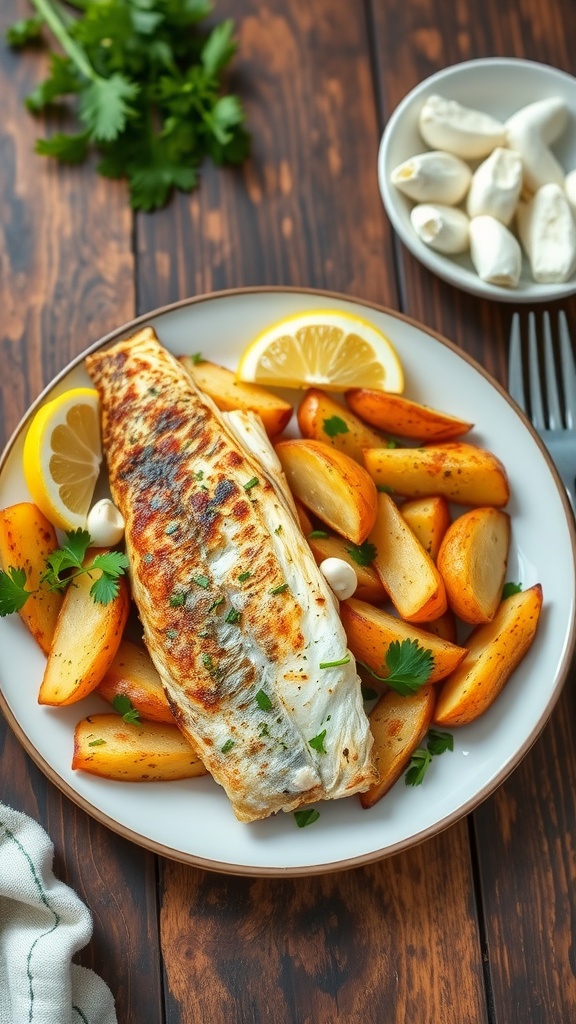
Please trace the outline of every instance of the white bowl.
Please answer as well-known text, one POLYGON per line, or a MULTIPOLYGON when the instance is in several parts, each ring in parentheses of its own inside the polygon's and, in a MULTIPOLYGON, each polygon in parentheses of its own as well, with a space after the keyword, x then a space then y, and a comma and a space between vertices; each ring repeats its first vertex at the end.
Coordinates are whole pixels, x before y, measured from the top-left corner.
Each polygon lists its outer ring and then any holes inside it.
POLYGON ((444 280, 470 293, 499 301, 521 303, 549 302, 563 298, 576 292, 576 273, 565 283, 541 284, 533 281, 527 259, 523 257, 522 272, 518 287, 510 289, 485 283, 476 274, 469 255, 447 256, 437 253, 420 240, 410 222, 410 210, 414 204, 391 183, 391 171, 407 159, 430 148, 422 140, 418 127, 419 112, 428 96, 435 93, 490 114, 500 120, 505 120, 522 107, 537 100, 558 96, 564 98, 569 110, 569 124, 552 149, 566 172, 576 168, 576 78, 550 66, 518 59, 489 58, 470 61, 446 68, 423 81, 402 100, 390 118, 381 140, 378 161, 378 175, 381 195, 391 223, 406 246, 421 263, 444 280))

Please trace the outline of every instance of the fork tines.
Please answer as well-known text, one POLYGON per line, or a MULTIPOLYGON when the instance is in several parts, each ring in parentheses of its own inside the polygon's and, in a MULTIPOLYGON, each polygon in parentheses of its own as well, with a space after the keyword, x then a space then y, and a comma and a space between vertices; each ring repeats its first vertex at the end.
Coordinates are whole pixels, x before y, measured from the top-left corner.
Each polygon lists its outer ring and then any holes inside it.
POLYGON ((525 409, 537 431, 571 429, 576 426, 576 368, 566 316, 563 310, 558 313, 557 335, 553 334, 549 312, 545 311, 542 315, 541 345, 535 313, 530 311, 528 318, 527 358, 523 357, 520 317, 516 312, 513 317, 510 341, 509 374, 509 392, 521 407, 525 409))

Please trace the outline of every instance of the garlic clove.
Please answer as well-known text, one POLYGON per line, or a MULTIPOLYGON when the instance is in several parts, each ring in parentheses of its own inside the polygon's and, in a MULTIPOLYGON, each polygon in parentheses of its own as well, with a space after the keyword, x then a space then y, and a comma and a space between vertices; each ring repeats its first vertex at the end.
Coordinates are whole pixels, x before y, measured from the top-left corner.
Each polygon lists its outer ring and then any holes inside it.
POLYGON ((420 239, 432 249, 445 254, 455 254, 467 251, 469 247, 469 219, 463 211, 452 207, 438 204, 421 204, 414 207, 411 212, 411 222, 420 239))
POLYGON ((505 122, 506 133, 514 132, 520 127, 525 126, 536 130, 545 145, 550 145, 559 137, 566 127, 568 120, 568 108, 566 103, 559 95, 534 102, 520 109, 505 122))
POLYGON ((552 152, 544 142, 537 126, 521 123, 513 129, 509 129, 507 133, 507 141, 508 147, 517 151, 521 156, 523 167, 523 184, 530 193, 534 193, 545 184, 554 183, 563 188, 565 176, 564 170, 552 152))
POLYGON ((332 557, 325 559, 319 564, 319 568, 336 597, 340 600, 345 600, 353 595, 357 587, 357 576, 352 566, 342 559, 332 557))
POLYGON ((404 194, 416 202, 437 202, 450 205, 459 203, 465 195, 469 187, 472 175, 469 167, 464 161, 450 153, 439 151, 433 151, 415 155, 398 166, 391 172, 391 182, 404 194))
POLYGON ((419 119, 420 132, 425 142, 434 149, 446 151, 466 159, 479 159, 485 157, 497 146, 505 146, 505 128, 503 123, 482 112, 466 107, 456 101, 434 94, 428 97, 420 112, 419 119))
POLYGON ((481 215, 470 220, 470 254, 478 276, 485 282, 513 289, 518 285, 521 271, 522 258, 520 245, 509 229, 493 216, 481 215))
POLYGON ((506 225, 510 224, 518 202, 522 186, 523 174, 522 160, 518 152, 497 146, 486 160, 481 163, 472 176, 470 188, 467 199, 467 212, 470 217, 489 215, 494 217, 506 225))
POLYGON ((124 536, 125 526, 124 518, 119 510, 110 499, 102 499, 95 504, 90 511, 87 518, 87 528, 93 545, 100 547, 112 547, 119 543, 124 536))
POLYGON ((542 186, 528 203, 520 203, 517 213, 519 236, 530 263, 533 279, 540 283, 557 283, 566 281, 572 274, 576 266, 576 230, 573 214, 565 193, 557 184, 552 183, 542 186))

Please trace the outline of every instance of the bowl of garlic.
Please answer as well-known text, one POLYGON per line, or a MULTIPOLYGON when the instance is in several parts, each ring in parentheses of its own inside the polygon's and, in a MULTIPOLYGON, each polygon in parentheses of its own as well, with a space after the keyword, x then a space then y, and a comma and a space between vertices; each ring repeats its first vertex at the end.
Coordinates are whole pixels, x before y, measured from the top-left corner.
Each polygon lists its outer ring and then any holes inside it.
POLYGON ((378 178, 384 206, 394 229, 414 256, 442 279, 470 293, 504 302, 549 302, 576 293, 576 79, 554 67, 518 59, 486 58, 451 66, 423 81, 404 98, 389 119, 379 147, 378 178))

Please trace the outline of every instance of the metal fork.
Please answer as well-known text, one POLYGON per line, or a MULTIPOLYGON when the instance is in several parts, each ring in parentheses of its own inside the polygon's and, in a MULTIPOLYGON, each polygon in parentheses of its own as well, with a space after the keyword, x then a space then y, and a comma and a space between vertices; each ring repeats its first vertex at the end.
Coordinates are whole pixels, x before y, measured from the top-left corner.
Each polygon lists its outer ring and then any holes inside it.
POLYGON ((543 341, 544 395, 542 390, 538 341, 535 315, 531 312, 528 318, 528 359, 525 371, 523 362, 521 331, 519 313, 513 315, 510 339, 508 374, 508 389, 511 396, 528 416, 548 449, 563 481, 573 510, 576 514, 576 369, 568 326, 565 314, 562 310, 558 316, 558 339, 559 361, 556 360, 549 313, 543 313, 543 341), (526 397, 524 384, 525 373, 527 382, 528 401, 526 397))

